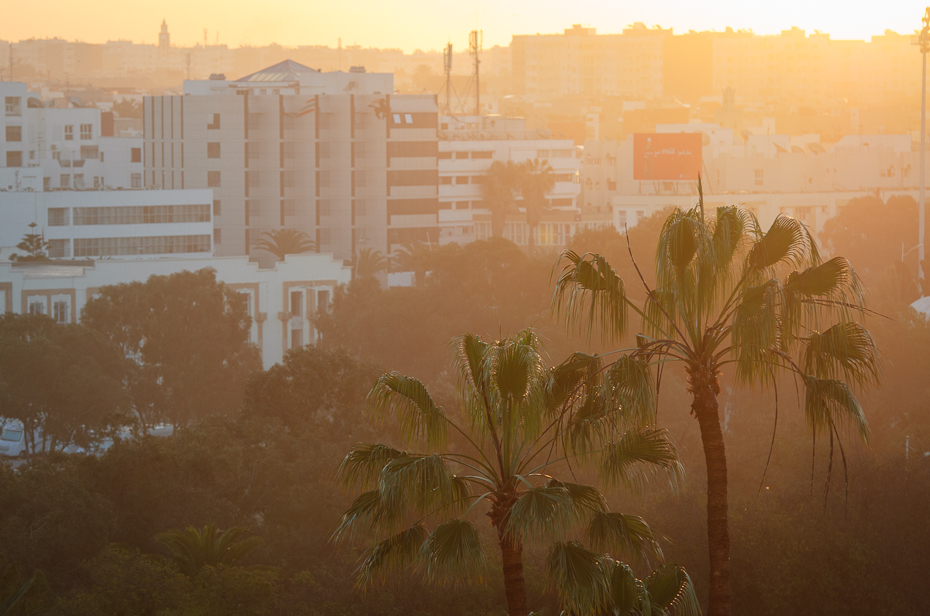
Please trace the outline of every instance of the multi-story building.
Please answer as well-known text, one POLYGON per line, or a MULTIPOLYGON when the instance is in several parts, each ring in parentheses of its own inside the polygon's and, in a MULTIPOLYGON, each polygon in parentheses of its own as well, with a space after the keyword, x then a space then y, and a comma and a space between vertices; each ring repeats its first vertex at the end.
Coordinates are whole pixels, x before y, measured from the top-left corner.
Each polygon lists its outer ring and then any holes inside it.
POLYGON ((663 76, 664 38, 671 35, 671 30, 650 29, 638 23, 618 34, 597 35, 595 29, 575 25, 558 34, 514 35, 511 44, 511 56, 514 94, 531 97, 555 97, 571 95, 596 96, 630 96, 640 98, 657 98, 663 95, 663 76))
POLYGON ((433 95, 394 96, 392 75, 367 73, 361 68, 348 72, 323 73, 288 60, 237 80, 187 81, 184 96, 145 97, 144 102, 144 140, 145 186, 151 188, 211 188, 214 192, 215 247, 218 255, 248 254, 263 232, 286 227, 302 230, 316 241, 317 249, 348 260, 362 247, 387 253, 393 245, 426 238, 439 207, 437 192, 437 105, 433 95))
POLYGON ((60 323, 77 323, 85 305, 102 286, 145 281, 152 275, 168 275, 186 270, 191 271, 209 267, 215 270, 217 279, 242 295, 252 320, 250 341, 259 348, 265 369, 281 361, 287 350, 315 342, 320 337, 313 324, 318 309, 328 309, 335 286, 349 282, 352 271, 330 255, 316 254, 291 255, 271 268, 261 269, 245 257, 193 259, 183 257, 136 260, 131 262, 116 260, 85 260, 21 263, 0 262, 0 313, 46 314, 60 323))
MULTIPOLYGON (((439 136, 439 243, 466 243, 491 236, 490 214, 482 202, 481 184, 487 170, 494 161, 521 163, 535 159, 548 162, 553 170, 555 185, 547 197, 550 209, 537 231, 537 243, 563 245, 558 239, 565 235, 562 224, 574 221, 579 210, 577 201, 579 193, 578 175, 580 164, 574 142, 569 139, 554 139, 548 130, 527 130, 525 119, 494 116, 452 118, 443 116, 439 136), (550 223, 559 225, 556 230, 550 229, 550 223)), ((515 215, 508 218, 503 235, 521 245, 526 244, 528 239, 525 217, 515 215)))
POLYGON ((142 187, 142 139, 113 137, 112 130, 106 130, 100 109, 89 107, 74 107, 67 100, 64 107, 55 106, 55 101, 43 101, 38 94, 30 91, 25 83, 0 81, 0 98, 4 104, 0 119, 0 188, 43 190, 125 189, 142 187))
POLYGON ((40 233, 49 244, 48 256, 52 258, 99 258, 148 259, 161 256, 210 257, 213 253, 212 191, 201 189, 182 190, 68 191, 0 191, 0 261, 6 261, 12 253, 24 253, 15 247, 27 233, 40 233))

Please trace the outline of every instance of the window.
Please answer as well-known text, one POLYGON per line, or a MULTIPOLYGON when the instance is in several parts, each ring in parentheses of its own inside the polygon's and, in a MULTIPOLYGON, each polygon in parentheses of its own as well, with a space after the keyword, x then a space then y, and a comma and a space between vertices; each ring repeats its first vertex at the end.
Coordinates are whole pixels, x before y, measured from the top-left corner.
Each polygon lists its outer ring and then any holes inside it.
POLYGON ((142 189, 142 173, 131 173, 131 188, 136 189, 142 189))
POLYGON ((437 158, 440 159, 451 159, 452 157, 452 152, 441 152, 443 151, 439 152, 437 158))
POLYGON ((207 142, 207 158, 216 159, 220 158, 220 142, 207 142))
POLYGON ((22 167, 22 151, 8 151, 6 154, 6 167, 22 167))
POLYGON ((393 114, 393 120, 394 124, 401 124, 401 114, 393 114))
POLYGON ((14 126, 8 125, 5 130, 6 134, 5 136, 7 142, 20 142, 22 139, 22 126, 14 126))
POLYGON ((142 148, 131 148, 131 163, 142 163, 142 148))
POLYGON ((97 145, 93 146, 81 146, 80 151, 80 155, 82 160, 97 160, 99 157, 99 149, 97 145))
POLYGON ((302 329, 295 329, 291 331, 290 348, 299 348, 302 344, 302 329))
POLYGON ((57 297, 53 298, 52 307, 52 317, 58 324, 66 324, 70 322, 70 298, 66 297, 57 297))
POLYGON ((290 296, 290 312, 291 316, 300 316, 302 313, 302 307, 303 291, 291 291, 290 296))
POLYGON ((69 223, 69 208, 48 208, 48 222, 49 226, 67 226, 69 223))
POLYGON ((60 174, 60 181, 59 188, 71 188, 70 181, 70 174, 60 174))
POLYGON ((455 184, 467 184, 469 183, 468 178, 468 176, 456 176, 455 179, 455 184))
POLYGON ((129 206, 75 207, 73 215, 75 226, 109 225, 118 224, 144 224, 210 222, 210 204, 192 204, 189 205, 129 206))
POLYGON ((330 302, 330 290, 319 290, 317 296, 317 305, 319 310, 326 312, 329 310, 330 302))
POLYGON ((93 238, 78 238, 74 240, 74 258, 91 257, 191 253, 211 253, 211 235, 180 235, 173 236, 121 237, 93 238))
POLYGON ((104 152, 100 152, 99 157, 100 163, 105 162, 104 159, 104 152))
POLYGON ((764 180, 764 169, 756 169, 754 172, 755 182, 755 186, 763 186, 764 180))
POLYGON ((208 124, 207 127, 209 129, 220 129, 220 113, 214 113, 212 123, 208 124))
POLYGON ((217 216, 221 214, 221 200, 217 199, 213 201, 213 216, 217 216))
POLYGON ((472 159, 489 159, 493 158, 493 151, 477 151, 471 154, 472 159))
POLYGON ((410 113, 404 115, 405 123, 408 124, 413 124, 413 121, 412 114, 408 114, 410 113))
POLYGON ((80 124, 80 140, 88 140, 92 139, 92 134, 93 124, 80 124))
POLYGON ((455 152, 455 159, 465 159, 469 158, 469 154, 468 152, 458 151, 459 152, 455 152))
POLYGON ((221 182, 220 171, 207 171, 207 187, 219 187, 221 182))
POLYGON ((619 210, 617 213, 617 223, 619 228, 622 229, 626 227, 628 223, 627 222, 627 214, 626 210, 619 210))
POLYGON ((84 179, 84 174, 74 174, 74 188, 78 190, 82 190, 85 188, 84 179))
POLYGON ((51 187, 51 177, 43 177, 43 190, 45 191, 49 191, 51 187))
POLYGON ((452 178, 448 176, 442 176, 439 178, 441 186, 442 185, 451 185, 452 183, 452 178))
POLYGON ((30 315, 45 315, 47 311, 46 308, 46 297, 29 297, 27 301, 27 310, 30 315))
POLYGON ((318 212, 320 216, 331 216, 331 202, 328 200, 320 200, 318 206, 318 212))
POLYGON ((73 125, 64 125, 64 140, 74 140, 74 133, 73 129, 74 129, 73 125))
POLYGON ((49 241, 48 254, 49 258, 66 258, 70 256, 70 240, 66 239, 54 239, 49 241))
POLYGON ((218 229, 214 229, 214 240, 213 240, 215 245, 221 244, 221 229, 216 228, 218 229))
POLYGON ((5 112, 7 116, 16 115, 21 115, 21 106, 20 97, 5 97, 5 112))

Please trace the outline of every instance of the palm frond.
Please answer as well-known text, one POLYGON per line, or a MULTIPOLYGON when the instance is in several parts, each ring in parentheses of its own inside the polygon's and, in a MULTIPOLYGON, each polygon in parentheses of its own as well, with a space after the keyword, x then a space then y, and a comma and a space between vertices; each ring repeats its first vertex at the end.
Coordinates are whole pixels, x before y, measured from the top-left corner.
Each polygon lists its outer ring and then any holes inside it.
POLYGON ((556 412, 572 399, 580 394, 579 388, 584 384, 587 392, 593 387, 595 378, 601 367, 601 358, 597 355, 592 355, 576 352, 563 362, 551 370, 549 374, 547 407, 550 412, 556 412))
POLYGON ((795 271, 787 276, 784 287, 785 295, 785 318, 784 335, 787 342, 794 341, 796 330, 801 326, 805 325, 820 329, 820 317, 831 318, 837 316, 844 320, 863 316, 865 303, 864 294, 860 281, 847 260, 842 257, 836 257, 822 264, 811 267, 799 272, 795 271))
POLYGON ((566 487, 555 485, 551 486, 545 485, 526 490, 518 497, 511 509, 505 532, 521 541, 528 538, 559 536, 564 533, 568 527, 578 522, 578 511, 566 487))
POLYGON ((579 518, 592 512, 606 511, 607 507, 606 501, 604 496, 596 487, 567 482, 563 482, 553 478, 548 480, 545 485, 548 487, 557 487, 565 489, 575 509, 575 516, 579 518))
POLYGON ((668 438, 667 430, 661 429, 637 428, 626 431, 620 439, 607 444, 602 453, 601 469, 607 481, 615 485, 620 484, 632 489, 643 489, 648 478, 661 474, 666 475, 672 487, 676 487, 683 477, 684 472, 678 460, 677 451, 668 438))
POLYGON ((363 493, 357 497, 342 516, 330 540, 335 544, 348 543, 367 536, 375 532, 392 530, 401 518, 406 510, 406 503, 394 501, 385 501, 382 497, 380 490, 374 489, 363 493))
POLYGON ((337 469, 335 474, 346 488, 352 489, 360 485, 369 485, 374 478, 379 476, 385 465, 392 460, 402 456, 403 452, 389 446, 381 444, 363 444, 359 443, 352 448, 342 461, 337 469))
POLYGON ((752 221, 747 212, 735 206, 717 207, 713 236, 714 252, 717 258, 717 271, 724 275, 729 269, 736 253, 744 242, 747 232, 751 229, 752 221))
POLYGON ((607 394, 612 401, 620 406, 623 418, 633 425, 643 425, 651 422, 655 411, 655 395, 656 389, 654 376, 651 368, 646 360, 642 358, 635 358, 624 354, 612 364, 605 374, 604 384, 607 394))
POLYGON ((558 263, 564 263, 557 280, 553 301, 553 308, 557 315, 564 320, 570 330, 586 333, 589 341, 595 328, 599 328, 610 341, 620 339, 625 332, 627 320, 627 303, 624 282, 603 256, 590 253, 580 256, 572 250, 562 252, 558 263))
POLYGON ((871 335, 861 324, 854 322, 840 322, 821 333, 814 332, 808 337, 804 355, 803 369, 819 378, 832 379, 842 379, 849 383, 860 385, 879 382, 880 362, 876 346, 871 335))
POLYGON ((628 515, 616 512, 596 511, 592 516, 585 533, 585 543, 598 551, 620 552, 625 553, 636 562, 644 563, 653 558, 661 559, 663 557, 659 539, 645 521, 639 516, 628 515))
POLYGON ((848 385, 842 381, 831 379, 820 379, 809 375, 802 378, 806 388, 805 405, 805 412, 809 426, 815 436, 821 433, 831 434, 832 426, 842 425, 847 421, 852 421, 864 443, 869 443, 870 431, 863 410, 848 385))
POLYGON ((782 262, 786 262, 796 267, 801 267, 808 263, 819 264, 820 256, 816 243, 809 230, 803 223, 791 217, 779 214, 765 235, 754 243, 747 256, 746 262, 751 271, 759 271, 772 267, 782 262))
POLYGON ((671 616, 700 616, 702 612, 695 592, 694 585, 684 568, 670 564, 661 566, 643 581, 654 611, 656 607, 662 610, 662 614, 667 614, 671 616))
POLYGON ((631 568, 626 564, 607 557, 602 557, 601 566, 607 573, 609 596, 611 600, 613 610, 607 610, 607 614, 614 614, 618 616, 652 616, 651 609, 643 610, 643 599, 645 595, 645 590, 642 582, 635 577, 631 568))
POLYGON ((576 541, 556 542, 550 549, 546 562, 546 569, 551 584, 558 591, 564 612, 575 614, 598 614, 609 605, 609 596, 608 581, 602 568, 598 556, 576 541))
POLYGON ((380 477, 379 486, 382 502, 389 503, 405 503, 424 512, 435 508, 452 506, 459 496, 453 483, 453 473, 444 459, 438 454, 422 456, 406 454, 391 460, 383 466, 380 477))
POLYGON ((447 442, 449 430, 448 419, 443 409, 435 404, 425 387, 419 380, 393 372, 381 375, 367 396, 367 412, 374 417, 382 417, 387 413, 392 414, 400 425, 402 435, 409 444, 425 443, 429 447, 442 447, 447 442))
POLYGON ((770 372, 767 363, 762 360, 768 351, 779 348, 779 311, 780 285, 778 280, 773 278, 760 285, 747 287, 741 294, 732 318, 731 340, 736 363, 736 376, 739 382, 746 383, 767 382, 770 372))
POLYGON ((457 519, 437 525, 423 544, 420 553, 420 559, 423 564, 427 578, 434 581, 438 581, 466 577, 481 577, 486 567, 486 557, 481 545, 480 538, 474 525, 468 521, 457 519))
POLYGON ((414 564, 428 535, 426 527, 422 524, 418 523, 380 542, 366 552, 362 557, 361 562, 357 570, 357 586, 362 587, 368 586, 382 580, 390 570, 414 564))

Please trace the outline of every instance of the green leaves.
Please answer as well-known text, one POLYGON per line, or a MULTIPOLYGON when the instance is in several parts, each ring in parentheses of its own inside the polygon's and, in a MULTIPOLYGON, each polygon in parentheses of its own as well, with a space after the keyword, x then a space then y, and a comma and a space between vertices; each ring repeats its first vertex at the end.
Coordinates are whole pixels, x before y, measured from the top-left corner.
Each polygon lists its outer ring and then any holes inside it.
POLYGON ((859 385, 879 382, 880 362, 872 336, 861 324, 852 322, 840 322, 821 333, 814 332, 808 337, 803 362, 804 370, 820 378, 837 379, 841 378, 853 384, 859 385))
POLYGON ((552 586, 558 590, 564 611, 577 614, 599 614, 607 606, 609 589, 597 555, 576 541, 556 542, 550 550, 546 562, 546 570, 552 586))
POLYGON ((367 401, 367 411, 374 416, 382 416, 386 413, 393 415, 400 425, 405 440, 411 444, 423 443, 432 447, 441 447, 448 441, 448 421, 442 408, 435 404, 423 384, 419 380, 392 372, 381 376, 368 394, 367 401))
POLYGON ((357 586, 364 587, 382 580, 389 570, 409 565, 415 561, 427 536, 427 528, 422 524, 418 523, 378 543, 364 554, 357 570, 357 586))
POLYGON ((805 412, 810 427, 815 436, 822 432, 829 434, 832 428, 837 427, 848 421, 853 423, 863 441, 868 443, 870 433, 867 422, 862 409, 848 385, 842 381, 831 379, 819 379, 813 376, 802 377, 806 389, 805 404, 805 412))
POLYGON ((757 271, 774 266, 784 261, 798 267, 804 264, 807 259, 817 265, 820 261, 819 252, 816 243, 807 227, 799 221, 791 217, 779 215, 764 236, 754 243, 748 254, 746 264, 752 270, 757 271))
POLYGON ((427 578, 431 580, 448 580, 457 575, 480 576, 486 567, 486 557, 482 548, 477 530, 471 522, 456 519, 436 526, 422 546, 420 553, 420 560, 427 578))
POLYGON ((506 528, 506 534, 512 534, 519 542, 530 537, 536 538, 561 535, 570 526, 578 521, 577 510, 569 492, 563 485, 546 485, 529 489, 523 492, 512 506, 506 528))
POLYGON ((645 521, 639 516, 626 515, 618 512, 596 511, 593 515, 585 533, 585 542, 596 550, 614 552, 623 552, 637 562, 647 562, 652 558, 662 559, 662 551, 657 537, 645 521))
POLYGON ((351 489, 357 486, 370 484, 371 480, 380 474, 382 469, 390 461, 405 455, 398 450, 382 444, 357 444, 349 452, 337 468, 336 475, 340 477, 344 486, 351 489))
POLYGON ((624 283, 603 256, 589 253, 582 256, 568 249, 560 257, 559 263, 564 263, 556 283, 553 305, 554 310, 559 317, 564 319, 569 329, 585 332, 590 340, 595 327, 599 328, 610 341, 622 338, 626 327, 627 303, 624 283))
POLYGON ((643 489, 648 478, 659 473, 666 474, 672 487, 677 485, 684 472, 678 461, 677 451, 668 439, 667 431, 663 429, 637 428, 629 430, 619 439, 607 444, 602 453, 602 471, 607 481, 615 485, 620 484, 632 489, 643 489))

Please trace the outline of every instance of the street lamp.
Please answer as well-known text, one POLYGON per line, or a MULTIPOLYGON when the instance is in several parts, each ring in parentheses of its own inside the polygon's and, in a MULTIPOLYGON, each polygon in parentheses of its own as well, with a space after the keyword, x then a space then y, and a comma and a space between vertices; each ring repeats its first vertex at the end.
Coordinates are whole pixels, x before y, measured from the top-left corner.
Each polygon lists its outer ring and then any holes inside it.
POLYGON ((930 49, 930 7, 927 7, 922 21, 923 25, 918 41, 922 58, 921 103, 921 134, 919 208, 918 280, 923 290, 924 273, 922 265, 925 258, 924 246, 925 240, 925 154, 926 128, 926 72, 927 54, 930 49))

